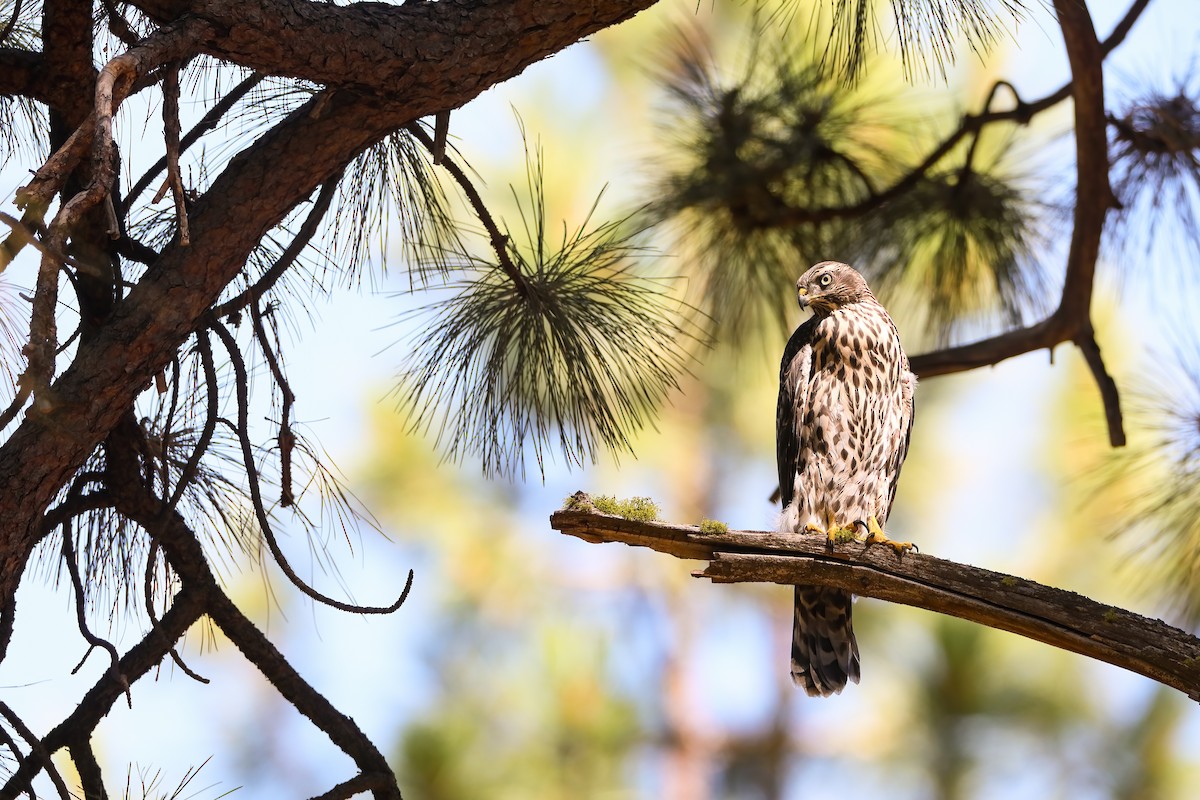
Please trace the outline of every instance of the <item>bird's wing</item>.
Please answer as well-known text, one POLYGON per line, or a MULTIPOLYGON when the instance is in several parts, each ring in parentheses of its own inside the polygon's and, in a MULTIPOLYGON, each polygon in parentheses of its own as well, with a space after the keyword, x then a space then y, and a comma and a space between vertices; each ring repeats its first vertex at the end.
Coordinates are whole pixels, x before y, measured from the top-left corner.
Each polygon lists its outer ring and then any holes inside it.
POLYGON ((813 358, 812 344, 817 320, 813 317, 797 328, 786 345, 781 363, 776 423, 777 459, 781 507, 786 508, 793 498, 797 464, 802 443, 799 437, 801 425, 809 403, 809 391, 813 358))
POLYGON ((883 512, 883 518, 889 515, 896 494, 900 471, 909 449, 914 416, 916 375, 905 369, 902 385, 900 411, 901 417, 895 444, 889 466, 889 488, 887 505, 883 512))

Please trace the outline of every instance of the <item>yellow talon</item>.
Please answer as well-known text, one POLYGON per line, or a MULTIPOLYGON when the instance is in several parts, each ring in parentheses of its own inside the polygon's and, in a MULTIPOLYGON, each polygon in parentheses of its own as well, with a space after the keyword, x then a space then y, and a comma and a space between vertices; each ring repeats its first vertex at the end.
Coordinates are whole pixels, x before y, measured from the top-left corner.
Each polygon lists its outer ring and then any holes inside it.
POLYGON ((916 545, 911 542, 894 540, 889 538, 883 531, 874 515, 871 515, 867 522, 868 533, 865 542, 868 546, 872 544, 885 544, 893 548, 898 556, 911 550, 919 550, 916 545))

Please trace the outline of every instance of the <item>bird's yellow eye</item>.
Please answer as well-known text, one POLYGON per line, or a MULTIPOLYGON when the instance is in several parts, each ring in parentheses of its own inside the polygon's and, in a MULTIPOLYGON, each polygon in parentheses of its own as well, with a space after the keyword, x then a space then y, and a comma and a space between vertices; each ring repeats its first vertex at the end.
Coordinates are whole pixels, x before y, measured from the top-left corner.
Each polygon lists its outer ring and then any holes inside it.
POLYGON ((823 288, 829 287, 832 282, 832 277, 830 273, 822 274, 818 280, 818 284, 823 288))

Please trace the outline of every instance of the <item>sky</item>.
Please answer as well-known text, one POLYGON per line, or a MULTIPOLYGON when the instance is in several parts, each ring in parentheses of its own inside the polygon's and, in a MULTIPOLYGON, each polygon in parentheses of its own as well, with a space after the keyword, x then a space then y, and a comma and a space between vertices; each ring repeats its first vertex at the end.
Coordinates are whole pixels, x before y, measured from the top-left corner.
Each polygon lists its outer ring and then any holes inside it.
MULTIPOLYGON (((119 765, 133 759, 148 776, 160 769, 169 784, 208 753, 216 756, 197 785, 235 786, 236 760, 262 757, 262 752, 227 753, 226 734, 252 726, 263 729, 262 748, 294 762, 293 785, 251 786, 242 797, 282 797, 323 790, 349 775, 349 767, 319 735, 290 717, 279 727, 252 687, 251 668, 226 649, 218 656, 197 656, 193 664, 214 683, 202 690, 170 667, 133 687, 134 710, 118 705, 105 723, 101 755, 119 765)), ((1018 572, 1010 531, 1035 528, 1046 507, 1043 491, 1029 469, 1039 442, 1039 401, 1055 384, 1045 353, 1034 353, 969 376, 955 377, 960 395, 939 422, 936 443, 946 460, 946 496, 954 499, 944 518, 976 520, 970 537, 933 531, 937 556, 1018 572), (972 513, 989 505, 998 491, 1011 499, 1004 516, 972 513)), ((410 603, 391 619, 358 618, 296 604, 270 617, 269 635, 284 643, 302 673, 385 749, 395 740, 399 721, 421 709, 424 677, 420 663, 343 657, 366 641, 378 641, 381 653, 415 653, 435 598, 421 580, 419 554, 366 536, 341 570, 361 603, 386 601, 409 566, 419 569, 410 603)), ((375 407, 394 402, 388 395, 397 365, 396 330, 387 326, 410 301, 395 294, 404 288, 398 277, 317 303, 314 321, 290 350, 293 386, 300 400, 297 411, 336 462, 352 473, 370 435, 369 420, 375 407)), ((622 193, 622 176, 638 168, 616 113, 592 115, 613 101, 603 61, 591 44, 582 44, 530 68, 520 77, 488 92, 452 116, 452 133, 479 171, 521 158, 521 138, 513 110, 546 102, 567 120, 587 120, 609 132, 584 164, 568 161, 570 150, 546 130, 547 168, 575 168, 622 193)), ((69 674, 85 650, 75 631, 70 593, 48 576, 26 581, 18 597, 19 619, 9 658, 0 667, 0 690, 31 724, 42 729, 62 718, 105 666, 103 656, 94 653, 77 676, 69 674)), ((1200 44, 1200 19, 1193 0, 1157 0, 1111 63, 1109 92, 1119 92, 1121 80, 1170 79, 1200 44)), ((1053 22, 1042 12, 1023 24, 1000 72, 1031 99, 1059 86, 1067 71, 1053 22)), ((652 477, 634 461, 613 486, 595 486, 600 472, 551 470, 543 482, 513 488, 529 526, 555 538, 546 520, 568 494, 578 489, 637 495, 652 477)), ((738 679, 737 653, 712 652, 712 667, 700 674, 698 691, 712 699, 712 712, 732 724, 761 712, 766 697, 738 679)), ((773 480, 772 441, 762 441, 762 456, 723 493, 720 517, 737 528, 769 528, 773 511, 761 499, 761 487, 773 480)), ((1113 703, 1134 702, 1144 686, 1115 668, 1098 666, 1113 687, 1113 703)), ((1125 11, 1126 3, 1097 0, 1090 5, 1102 36, 1125 11)), ((34 165, 10 163, 0 175, 0 210, 10 211, 19 171, 34 165)), ((830 724, 865 700, 850 693, 815 713, 830 724)), ((596 558, 593 544, 555 542, 553 552, 573 561, 596 558)), ((265 601, 255 580, 239 582, 238 602, 259 610, 265 601)), ((760 652, 772 648, 771 632, 757 628, 748 634, 745 647, 760 652)), ((15 265, 7 279, 29 285, 29 261, 15 265)), ((118 137, 137 137, 142 122, 130 114, 118 137)), ((137 629, 116 632, 126 648, 139 638, 137 629)), ((864 786, 862 796, 886 796, 886 787, 864 786)), ((1188 747, 1200 747, 1200 731, 1194 723, 1188 747)), ((1062 360, 1076 356, 1060 347, 1062 360)))

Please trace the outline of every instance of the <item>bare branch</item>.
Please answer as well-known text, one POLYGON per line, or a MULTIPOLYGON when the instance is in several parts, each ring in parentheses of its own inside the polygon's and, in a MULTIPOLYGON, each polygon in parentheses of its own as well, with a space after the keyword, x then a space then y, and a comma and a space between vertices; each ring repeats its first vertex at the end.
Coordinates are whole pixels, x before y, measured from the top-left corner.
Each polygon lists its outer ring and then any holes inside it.
POLYGON ((282 367, 280 357, 269 340, 263 322, 259 302, 250 303, 250 308, 253 331, 268 365, 270 372, 282 395, 281 417, 277 439, 280 450, 280 489, 281 493, 280 506, 291 507, 295 501, 293 488, 292 459, 296 438, 291 428, 291 413, 296 399, 282 367))
POLYGON ((30 244, 43 255, 56 260, 60 263, 71 266, 83 273, 96 277, 102 277, 101 272, 92 266, 71 257, 61 252, 55 252, 47 245, 40 241, 24 220, 19 220, 4 212, 0 212, 0 221, 9 226, 12 230, 11 238, 15 238, 16 244, 15 249, 11 244, 0 252, 0 265, 0 272, 6 266, 10 257, 14 257, 25 244, 30 244))
MULTIPOLYGON (((1107 211, 1116 202, 1110 186, 1102 67, 1104 55, 1112 48, 1098 42, 1087 7, 1073 0, 1054 0, 1072 72, 1070 90, 1074 98, 1077 184, 1073 231, 1059 306, 1051 315, 1039 323, 967 345, 941 350, 912 358, 912 370, 922 377, 953 373, 997 363, 1011 357, 1039 349, 1050 349, 1067 340, 1077 343, 1098 382, 1113 447, 1126 443, 1116 385, 1105 370, 1092 330, 1090 310, 1096 266, 1107 211)), ((1146 4, 1138 1, 1111 38, 1120 41, 1146 4)))
POLYGON ((318 591, 301 579, 291 566, 279 545, 263 500, 258 471, 255 465, 248 427, 248 374, 235 339, 221 323, 214 321, 209 325, 224 345, 235 371, 238 406, 238 417, 235 431, 243 454, 243 465, 247 474, 250 497, 263 537, 276 563, 291 583, 308 597, 327 606, 351 613, 370 614, 390 614, 399 609, 407 598, 410 591, 414 575, 411 569, 405 586, 398 600, 387 606, 362 606, 337 600, 318 591))
MULTIPOLYGON (((174 597, 173 605, 163 616, 160 626, 152 630, 121 658, 118 671, 130 684, 135 682, 161 661, 169 649, 203 613, 204 596, 200 590, 186 588, 174 597)), ((47 754, 52 754, 75 741, 82 731, 92 731, 109 712, 115 700, 125 693, 124 681, 115 678, 112 671, 106 671, 80 701, 72 712, 41 740, 42 750, 47 754)), ((42 761, 36 752, 19 764, 0 789, 0 798, 14 797, 31 785, 34 778, 42 768, 42 761)))
MULTIPOLYGON (((205 134, 213 129, 225 114, 264 79, 264 75, 256 73, 246 78, 224 94, 194 126, 179 141, 178 154, 181 155, 205 134)), ((158 173, 167 168, 169 159, 164 155, 136 182, 125 197, 126 211, 147 188, 158 173)))
POLYGON ((175 204, 180 246, 190 246, 190 237, 184 188, 180 171, 179 70, 178 64, 170 64, 165 71, 163 82, 163 111, 168 180, 175 204))
POLYGON ((282 696, 329 737, 331 741, 352 759, 364 775, 373 778, 361 788, 371 788, 375 797, 400 798, 400 793, 386 760, 352 719, 339 712, 329 701, 299 675, 284 656, 240 610, 218 585, 196 536, 177 511, 171 511, 144 487, 129 481, 121 487, 117 508, 148 530, 158 529, 157 539, 172 567, 184 583, 184 593, 193 587, 204 595, 204 611, 282 696), (373 776, 386 776, 385 781, 376 781, 373 776))
POLYGON ((405 128, 435 157, 435 163, 443 167, 459 185, 467 198, 476 216, 484 226, 489 236, 490 243, 498 259, 498 264, 514 285, 516 291, 522 297, 526 297, 529 291, 528 281, 510 256, 508 249, 509 237, 501 231, 479 193, 464 170, 451 159, 445 157, 444 151, 439 154, 437 142, 418 123, 412 123, 405 128))
POLYGON ((309 800, 342 800, 353 797, 363 792, 384 789, 390 785, 394 780, 391 774, 385 773, 360 773, 352 778, 332 788, 328 791, 309 800))
POLYGON ((1115 382, 1105 368, 1100 349, 1089 324, 1086 331, 1075 338, 1075 343, 1083 355, 1096 381, 1102 400, 1109 432, 1111 446, 1120 447, 1126 444, 1119 392, 1115 382))
MULTIPOLYGON (((160 551, 157 541, 152 541, 148 554, 143 587, 146 612, 152 626, 159 626, 159 619, 154 607, 153 594, 153 581, 158 562, 157 557, 160 551)), ((184 662, 174 645, 168 653, 176 665, 189 677, 202 684, 209 684, 210 680, 200 675, 193 670, 184 662)))
POLYGON ((549 518, 554 529, 590 542, 617 542, 651 548, 680 558, 709 560, 708 567, 692 574, 719 582, 769 582, 783 584, 819 584, 963 618, 1119 666, 1172 687, 1200 702, 1200 639, 1164 623, 1094 601, 1077 594, 1019 578, 918 553, 908 553, 899 558, 891 549, 864 545, 860 542, 832 545, 823 537, 753 531, 701 532, 698 527, 633 521, 596 513, 560 510, 549 518))
MULTIPOLYGON (((101 648, 109 654, 111 659, 110 669, 116 679, 124 685, 128 704, 132 709, 132 698, 128 681, 119 671, 120 657, 116 647, 106 640, 93 634, 88 627, 86 617, 86 599, 74 549, 72 524, 68 521, 63 524, 61 551, 63 562, 70 578, 75 596, 76 620, 80 632, 89 645, 88 654, 95 648, 101 648)), ((72 673, 77 673, 86 661, 87 653, 72 673)))
MULTIPOLYGON (((52 752, 36 737, 20 717, 16 715, 8 705, 0 700, 0 713, 25 741, 31 749, 31 755, 25 762, 40 762, 40 768, 44 768, 52 781, 62 800, 71 800, 71 796, 62 777, 53 763, 51 756, 52 752)), ((30 795, 33 796, 30 788, 30 795)))

